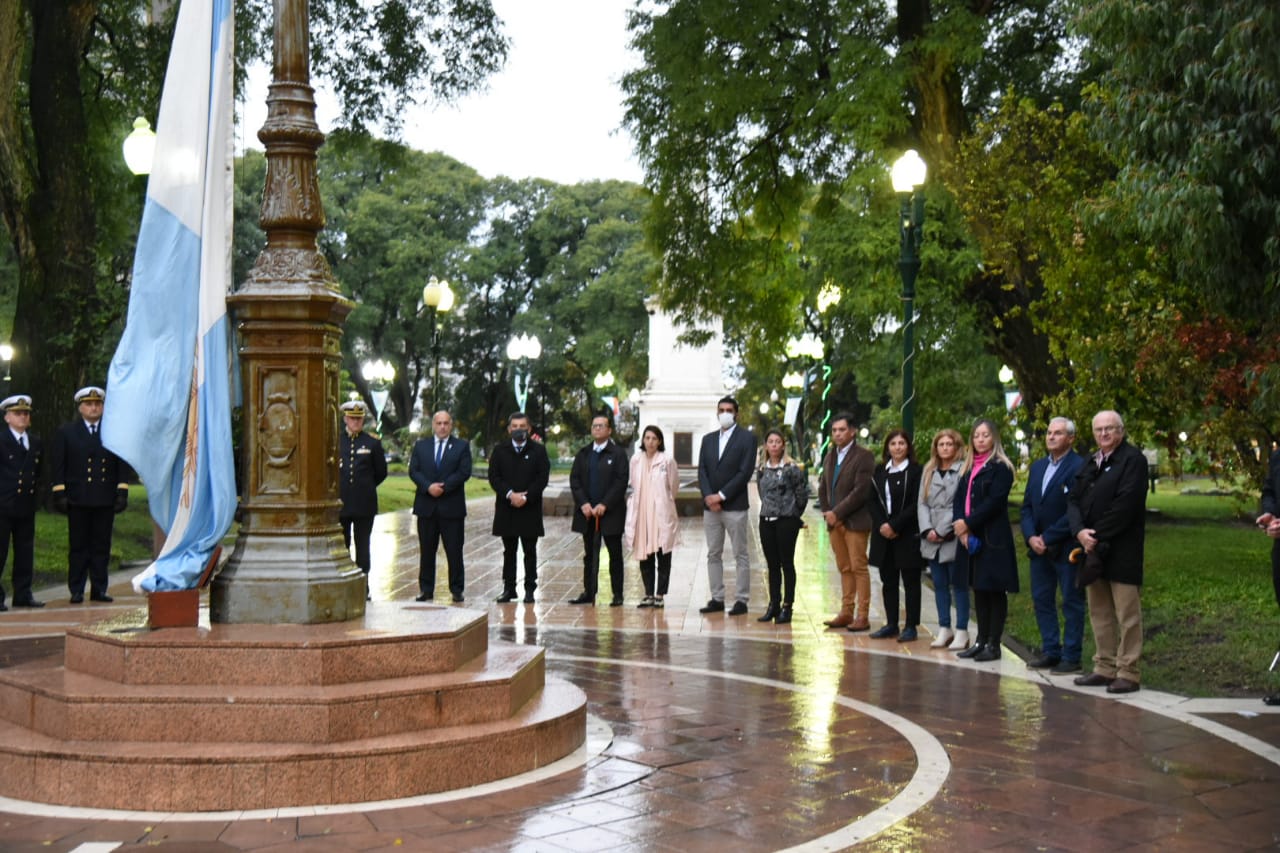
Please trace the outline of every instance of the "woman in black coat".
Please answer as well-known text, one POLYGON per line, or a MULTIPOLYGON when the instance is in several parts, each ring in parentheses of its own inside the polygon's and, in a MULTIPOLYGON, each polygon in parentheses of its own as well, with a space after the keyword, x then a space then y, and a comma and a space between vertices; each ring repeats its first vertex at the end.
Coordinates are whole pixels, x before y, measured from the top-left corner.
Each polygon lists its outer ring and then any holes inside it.
POLYGON ((914 459, 911 439, 904 430, 892 430, 885 441, 881 465, 873 473, 873 495, 868 504, 872 518, 869 563, 879 568, 887 624, 869 636, 878 639, 897 636, 899 643, 917 640, 917 626, 920 620, 922 558, 919 547, 918 498, 922 468, 914 459), (899 578, 905 591, 906 616, 904 628, 899 632, 899 578))
POLYGON ((998 428, 992 421, 984 419, 976 423, 971 433, 968 456, 956 493, 954 508, 954 530, 961 542, 957 552, 956 571, 968 571, 974 594, 977 629, 975 645, 958 653, 959 657, 983 661, 995 660, 1001 657, 1001 640, 1007 616, 1007 593, 1019 591, 1015 544, 1008 512, 1008 499, 1014 480, 1013 466, 1001 446, 998 428))

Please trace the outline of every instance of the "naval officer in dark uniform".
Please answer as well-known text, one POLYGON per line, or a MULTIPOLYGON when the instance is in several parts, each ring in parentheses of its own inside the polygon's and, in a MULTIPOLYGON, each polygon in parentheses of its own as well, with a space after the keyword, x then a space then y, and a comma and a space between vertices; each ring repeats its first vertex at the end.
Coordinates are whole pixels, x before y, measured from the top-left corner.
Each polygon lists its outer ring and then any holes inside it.
POLYGON ((109 602, 114 600, 108 593, 108 573, 114 516, 126 508, 128 497, 128 480, 133 475, 130 467, 102 445, 101 424, 105 392, 98 386, 88 386, 77 391, 74 397, 80 416, 61 426, 55 434, 50 454, 51 479, 55 508, 68 515, 68 584, 73 604, 83 602, 86 579, 90 585, 90 601, 109 602))
POLYGON ((341 407, 345 428, 340 435, 340 492, 341 504, 340 516, 346 547, 350 550, 353 539, 355 544, 355 561, 367 578, 370 572, 370 540, 373 523, 378 511, 377 487, 388 476, 384 449, 378 436, 363 430, 367 412, 363 402, 357 400, 344 403, 341 407))
MULTIPOLYGON (((33 599, 32 588, 36 501, 36 484, 41 471, 42 449, 39 440, 29 433, 31 402, 29 395, 12 395, 0 402, 7 427, 0 429, 0 579, 8 556, 10 540, 13 544, 14 560, 12 575, 14 591, 13 602, 15 606, 44 607, 43 603, 33 599)), ((0 611, 7 611, 4 588, 0 584, 0 611)))

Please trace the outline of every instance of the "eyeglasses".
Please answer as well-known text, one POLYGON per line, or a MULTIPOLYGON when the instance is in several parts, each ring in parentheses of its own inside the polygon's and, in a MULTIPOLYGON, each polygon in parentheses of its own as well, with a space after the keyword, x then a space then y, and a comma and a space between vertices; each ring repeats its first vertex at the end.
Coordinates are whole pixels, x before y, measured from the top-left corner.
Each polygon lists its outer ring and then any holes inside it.
POLYGON ((1095 434, 1108 434, 1122 431, 1123 427, 1119 425, 1106 425, 1092 428, 1095 434))

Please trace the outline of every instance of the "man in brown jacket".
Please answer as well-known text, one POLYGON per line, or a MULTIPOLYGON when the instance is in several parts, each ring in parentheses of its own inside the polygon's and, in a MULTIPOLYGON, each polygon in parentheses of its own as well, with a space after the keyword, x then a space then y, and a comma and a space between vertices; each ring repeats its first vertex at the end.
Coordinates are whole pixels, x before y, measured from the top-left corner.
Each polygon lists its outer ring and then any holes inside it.
POLYGON ((832 446, 826 455, 819 484, 818 506, 823 512, 841 581, 842 597, 839 614, 824 623, 831 628, 847 627, 851 631, 869 630, 869 612, 871 585, 868 567, 868 541, 872 525, 869 509, 875 460, 871 451, 855 445, 852 414, 839 413, 831 421, 832 446))

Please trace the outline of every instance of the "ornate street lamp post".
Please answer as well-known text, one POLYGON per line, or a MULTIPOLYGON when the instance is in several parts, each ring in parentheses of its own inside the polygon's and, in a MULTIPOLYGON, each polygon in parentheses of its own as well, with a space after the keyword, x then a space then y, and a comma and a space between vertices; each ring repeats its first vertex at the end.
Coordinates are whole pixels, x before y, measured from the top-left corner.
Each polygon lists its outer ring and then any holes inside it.
POLYGON ((919 255, 924 217, 924 195, 919 190, 926 178, 927 166, 914 149, 908 149, 894 164, 891 171, 892 184, 900 199, 900 253, 899 266, 902 282, 903 322, 903 354, 902 377, 903 386, 902 427, 908 435, 914 436, 914 415, 915 401, 913 379, 914 353, 914 310, 915 282, 921 264, 919 255))
POLYGON ((516 367, 514 374, 514 390, 518 411, 525 412, 532 373, 529 362, 538 358, 542 350, 540 342, 536 335, 523 334, 514 336, 509 340, 506 350, 508 359, 515 363, 516 367))
POLYGON ((424 287, 422 297, 424 308, 430 308, 431 331, 433 366, 431 409, 426 418, 428 422, 438 409, 440 379, 439 375, 440 347, 438 314, 450 312, 454 304, 454 294, 447 281, 440 281, 433 275, 424 287))
POLYGON ((370 394, 374 407, 376 429, 381 430, 381 419, 389 394, 388 387, 395 377, 396 373, 394 365, 383 359, 363 363, 361 369, 362 376, 370 386, 370 394))

